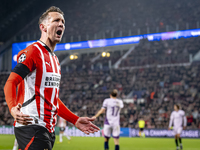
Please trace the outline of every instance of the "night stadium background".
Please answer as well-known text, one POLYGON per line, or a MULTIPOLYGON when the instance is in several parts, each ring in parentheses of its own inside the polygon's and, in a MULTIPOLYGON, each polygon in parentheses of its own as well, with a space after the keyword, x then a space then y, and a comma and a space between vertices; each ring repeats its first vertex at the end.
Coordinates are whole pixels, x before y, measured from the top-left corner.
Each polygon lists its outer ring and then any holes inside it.
MULTIPOLYGON (((18 52, 40 38, 40 33, 38 25, 38 17, 49 7, 54 5, 60 8, 65 14, 66 28, 61 42, 56 47, 55 53, 58 57, 61 65, 62 76, 60 88, 60 99, 66 104, 68 108, 79 116, 88 116, 92 118, 101 107, 103 100, 109 96, 109 91, 115 88, 119 90, 119 98, 123 100, 125 105, 120 114, 121 126, 121 137, 120 141, 121 149, 129 149, 170 150, 175 149, 172 131, 168 131, 169 119, 170 115, 173 110, 173 105, 178 103, 186 113, 187 121, 187 129, 182 132, 184 150, 195 150, 199 149, 200 127, 200 27, 200 0, 194 0, 190 1, 186 0, 102 0, 70 0, 66 1, 60 0, 51 0, 47 1, 35 0, 28 1, 22 0, 5 0, 0 2, 0 149, 12 149, 14 140, 13 129, 13 124, 14 120, 10 113, 6 103, 3 88, 10 73, 16 64, 16 56, 18 52), (146 139, 138 138, 138 119, 144 116, 146 139)), ((101 132, 95 134, 87 137, 76 129, 69 123, 66 131, 72 138, 71 144, 67 142, 67 138, 62 144, 55 143, 54 150, 63 149, 103 149, 103 137, 101 132)), ((94 123, 98 126, 103 128, 104 117, 102 114, 94 123)), ((114 145, 111 141, 109 145, 114 145)))

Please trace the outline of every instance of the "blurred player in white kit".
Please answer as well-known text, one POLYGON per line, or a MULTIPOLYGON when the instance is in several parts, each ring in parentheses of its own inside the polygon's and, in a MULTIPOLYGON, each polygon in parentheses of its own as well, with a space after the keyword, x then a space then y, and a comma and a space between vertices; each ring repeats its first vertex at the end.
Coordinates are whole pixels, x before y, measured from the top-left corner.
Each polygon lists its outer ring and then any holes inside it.
POLYGON ((104 123, 104 136, 105 138, 104 149, 107 150, 109 149, 108 142, 111 135, 111 133, 114 139, 115 146, 115 150, 119 150, 119 144, 120 126, 120 114, 121 108, 123 108, 124 107, 123 102, 122 100, 117 99, 117 96, 118 92, 115 88, 110 94, 110 98, 105 99, 102 107, 98 112, 93 118, 97 118, 100 115, 106 111, 106 117, 104 123))
POLYGON ((64 132, 66 127, 66 120, 61 117, 59 117, 59 120, 58 125, 60 130, 59 135, 59 142, 63 142, 63 137, 62 139, 63 135, 66 136, 68 140, 71 140, 70 136, 69 136, 64 132))
POLYGON ((180 109, 179 105, 174 105, 174 111, 171 113, 169 125, 169 131, 171 128, 173 123, 173 129, 175 136, 175 138, 176 148, 177 146, 176 150, 179 150, 178 142, 179 140, 180 145, 180 149, 183 149, 181 138, 180 136, 183 129, 186 129, 187 120, 186 119, 185 112, 182 110, 178 110, 180 109))
POLYGON ((18 143, 16 139, 15 137, 15 139, 13 149, 13 150, 17 150, 18 148, 18 143))

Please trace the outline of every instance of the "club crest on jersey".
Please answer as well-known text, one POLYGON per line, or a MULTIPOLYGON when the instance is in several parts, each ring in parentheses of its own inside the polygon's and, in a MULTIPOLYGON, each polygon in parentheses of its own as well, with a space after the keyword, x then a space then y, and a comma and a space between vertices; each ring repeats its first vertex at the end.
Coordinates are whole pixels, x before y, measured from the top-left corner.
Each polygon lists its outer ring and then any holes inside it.
POLYGON ((23 54, 21 54, 18 60, 18 63, 22 63, 26 58, 26 56, 23 52, 23 54))

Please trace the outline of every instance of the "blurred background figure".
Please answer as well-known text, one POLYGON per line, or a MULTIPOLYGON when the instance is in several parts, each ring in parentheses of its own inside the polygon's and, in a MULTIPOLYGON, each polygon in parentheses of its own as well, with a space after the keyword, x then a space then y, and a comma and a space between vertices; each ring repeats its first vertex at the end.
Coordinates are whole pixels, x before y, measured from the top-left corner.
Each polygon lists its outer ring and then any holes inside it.
POLYGON ((105 99, 102 107, 93 118, 95 118, 95 119, 101 115, 102 113, 106 112, 106 118, 105 116, 104 126, 103 131, 104 129, 104 148, 105 150, 109 150, 109 140, 111 136, 114 138, 115 150, 119 150, 120 148, 119 144, 120 132, 120 112, 121 110, 124 106, 123 101, 118 99, 117 97, 119 92, 115 89, 110 92, 110 98, 105 99))
POLYGON ((145 138, 144 127, 145 129, 145 120, 144 122, 143 118, 142 116, 138 122, 139 130, 139 136, 145 138))
POLYGON ((13 149, 14 150, 18 150, 18 143, 16 139, 15 137, 15 139, 13 149))
POLYGON ((61 117, 59 117, 58 125, 59 127, 59 131, 60 129, 59 134, 59 142, 62 143, 63 141, 63 136, 67 137, 68 140, 71 140, 71 137, 66 134, 68 133, 64 132, 66 128, 67 123, 66 120, 61 117))
POLYGON ((173 131, 175 136, 174 136, 175 138, 176 150, 179 150, 179 143, 180 145, 180 149, 182 150, 183 148, 181 136, 182 130, 185 130, 187 125, 187 120, 185 114, 185 112, 184 111, 180 109, 180 105, 176 104, 174 106, 174 110, 171 114, 170 119, 169 126, 168 130, 170 130, 172 126, 173 123, 173 131))

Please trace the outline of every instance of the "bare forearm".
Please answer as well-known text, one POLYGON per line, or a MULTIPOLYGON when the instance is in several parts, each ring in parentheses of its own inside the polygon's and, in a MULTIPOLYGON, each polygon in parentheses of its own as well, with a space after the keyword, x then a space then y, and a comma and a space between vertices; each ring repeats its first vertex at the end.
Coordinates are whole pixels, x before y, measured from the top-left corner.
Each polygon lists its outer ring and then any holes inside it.
POLYGON ((96 119, 98 117, 103 113, 104 113, 105 109, 103 107, 102 109, 98 111, 99 112, 95 115, 96 119))
POLYGON ((96 118, 100 116, 98 115, 101 115, 100 110, 95 116, 96 118))

